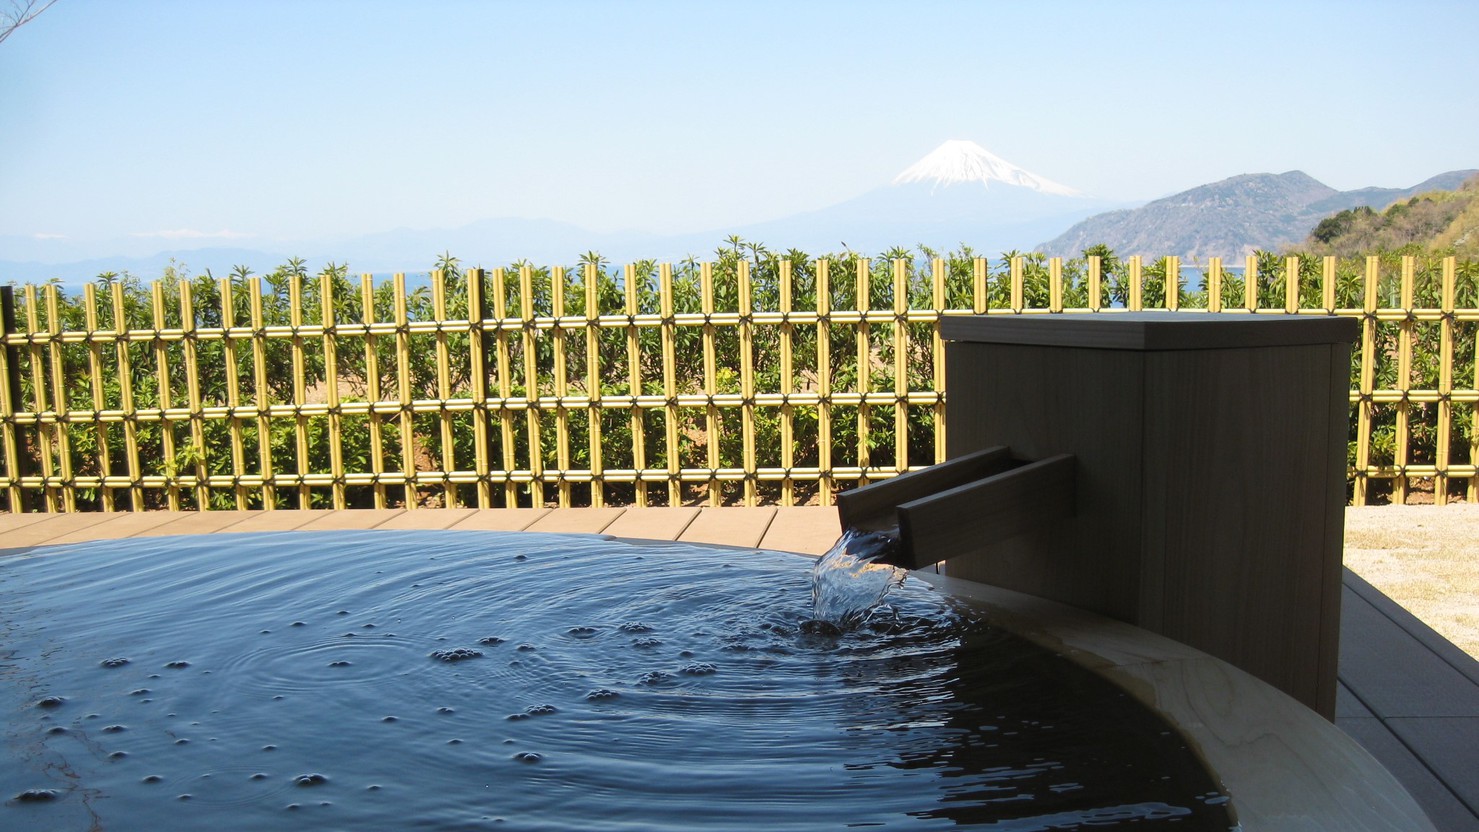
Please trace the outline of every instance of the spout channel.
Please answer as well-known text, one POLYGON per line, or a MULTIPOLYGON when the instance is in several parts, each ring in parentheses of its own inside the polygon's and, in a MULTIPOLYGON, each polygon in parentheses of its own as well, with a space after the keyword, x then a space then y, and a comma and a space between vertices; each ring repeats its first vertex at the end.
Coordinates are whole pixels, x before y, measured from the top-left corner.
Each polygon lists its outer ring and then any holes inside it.
POLYGON ((911 570, 978 551, 984 547, 1019 535, 1042 525, 1074 516, 1075 458, 1067 453, 1032 462, 1014 459, 1008 448, 1000 445, 838 495, 839 515, 843 528, 892 533, 898 537, 898 547, 878 561, 911 570))

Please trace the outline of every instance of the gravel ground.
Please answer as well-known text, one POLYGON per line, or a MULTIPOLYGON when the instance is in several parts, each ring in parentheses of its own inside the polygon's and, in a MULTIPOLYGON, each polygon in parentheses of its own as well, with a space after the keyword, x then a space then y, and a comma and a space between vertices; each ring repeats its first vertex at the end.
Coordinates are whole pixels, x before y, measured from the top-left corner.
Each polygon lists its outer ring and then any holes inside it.
POLYGON ((1352 570, 1472 656, 1479 658, 1479 504, 1454 504, 1443 506, 1393 505, 1346 509, 1344 563, 1352 570))

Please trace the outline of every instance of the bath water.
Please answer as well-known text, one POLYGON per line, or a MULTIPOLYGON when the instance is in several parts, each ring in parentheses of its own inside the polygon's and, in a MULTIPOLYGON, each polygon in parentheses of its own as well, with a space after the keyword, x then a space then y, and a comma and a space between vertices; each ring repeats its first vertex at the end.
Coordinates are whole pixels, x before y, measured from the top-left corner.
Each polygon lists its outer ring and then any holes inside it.
POLYGON ((907 829, 1228 829, 1227 797, 1168 726, 1101 678, 992 626, 986 615, 920 584, 892 589, 888 615, 864 616, 852 630, 810 633, 809 559, 787 554, 558 536, 455 532, 323 532, 121 540, 0 554, 0 830, 348 829, 359 830, 826 830, 859 826, 907 829))

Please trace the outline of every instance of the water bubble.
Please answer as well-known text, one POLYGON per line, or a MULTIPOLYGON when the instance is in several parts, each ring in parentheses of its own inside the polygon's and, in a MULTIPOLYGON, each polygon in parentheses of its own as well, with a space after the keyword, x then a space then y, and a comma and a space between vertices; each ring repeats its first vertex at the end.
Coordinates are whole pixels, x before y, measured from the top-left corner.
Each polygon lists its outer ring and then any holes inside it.
POLYGON ((653 637, 643 637, 632 640, 632 646, 640 648, 649 648, 661 645, 663 643, 660 639, 653 637))
POLYGON ((528 643, 520 643, 516 648, 516 650, 525 652, 538 650, 535 645, 528 643))
POLYGON ((382 786, 376 784, 372 784, 366 787, 366 791, 378 791, 382 789, 382 786))
POLYGON ((381 719, 382 723, 392 723, 398 721, 398 717, 391 715, 387 715, 381 719))
POLYGON ((45 709, 53 709, 59 707, 66 702, 66 698, 59 696, 49 696, 39 700, 36 704, 37 707, 45 709))
POLYGON ((183 669, 189 667, 190 663, 184 660, 174 660, 166 664, 165 667, 169 669, 183 669))
POLYGON ((682 673, 690 675, 706 675, 715 673, 717 669, 713 664, 702 662, 695 662, 685 665, 681 670, 682 673))
POLYGON ((258 772, 251 775, 249 779, 256 781, 266 779, 270 776, 263 772, 258 772))
POLYGON ((643 673, 636 682, 640 685, 654 685, 661 684, 672 679, 672 674, 659 670, 643 673))
POLYGON ((540 762, 543 756, 535 752, 530 752, 526 751, 517 753, 513 755, 513 759, 519 762, 531 764, 540 762))
POLYGON ((61 726, 55 726, 47 730, 47 734, 56 735, 68 733, 68 729, 61 726))
POLYGON ((131 691, 129 695, 134 696, 139 696, 146 695, 151 692, 150 689, 145 688, 135 689, 136 690, 131 691))
POLYGON ((276 751, 278 746, 269 744, 262 747, 261 751, 269 752, 276 751))
POLYGON ((338 660, 329 663, 328 666, 331 667, 345 667, 352 666, 351 662, 344 660, 338 660))
POLYGON ((692 658, 695 654, 690 650, 683 650, 678 653, 679 658, 692 658))
POLYGON ((336 612, 336 614, 342 616, 347 615, 350 613, 346 610, 342 610, 342 609, 336 612))
POLYGON ((180 738, 175 740, 174 745, 180 745, 189 744, 190 740, 187 738, 180 738))
POLYGON ((637 633, 651 632, 653 628, 639 621, 624 622, 619 628, 622 632, 637 633))
POLYGON ((116 751, 109 754, 108 757, 111 760, 120 760, 128 756, 127 752, 121 751, 116 751))
POLYGON ((528 557, 523 554, 519 554, 514 557, 514 560, 520 562, 527 561, 528 557))
POLYGON ((559 710, 554 706, 550 704, 537 704, 529 707, 525 709, 525 713, 534 716, 546 715, 555 713, 559 710))
POLYGON ((328 783, 328 778, 322 774, 316 773, 310 773, 297 776, 294 779, 295 786, 306 787, 322 785, 328 783))
POLYGON ((451 745, 455 745, 462 744, 462 740, 457 738, 453 738, 448 740, 446 744, 451 745))
POLYGON ((61 793, 55 789, 29 789, 16 795, 14 799, 19 802, 25 803, 30 802, 47 802, 57 800, 61 793))
POLYGON ((505 639, 495 636, 490 636, 479 639, 478 643, 480 644, 489 646, 496 645, 503 643, 505 639))
POLYGON ((302 627, 306 626, 306 623, 302 621, 293 621, 290 626, 293 627, 302 627))
POLYGON ((152 784, 162 782, 163 778, 159 775, 152 774, 141 778, 141 783, 152 784))
POLYGON ((101 730, 108 733, 118 733, 127 730, 126 726, 119 724, 112 725, 106 726, 101 730))
POLYGON ((188 801, 192 799, 192 795, 185 793, 177 796, 177 800, 184 801, 188 801))
POLYGON ((451 663, 467 660, 483 656, 483 652, 469 648, 455 648, 450 650, 441 650, 433 651, 429 654, 431 658, 444 662, 451 663))
POLYGON ((121 667, 129 663, 129 659, 124 657, 115 657, 102 660, 99 665, 105 668, 116 668, 121 667))
POLYGON ((571 627, 567 632, 570 635, 577 638, 589 638, 595 635, 599 632, 597 628, 586 626, 571 627))
POLYGON ((587 693, 585 699, 593 701, 607 700, 614 699, 619 697, 619 693, 613 690, 602 688, 598 688, 587 693))
POLYGON ((454 709, 445 706, 443 707, 439 707, 436 712, 443 715, 449 715, 455 713, 454 709))
POLYGON ((516 713, 510 714, 505 718, 510 721, 517 721, 531 718, 529 713, 519 712, 521 713, 516 713))

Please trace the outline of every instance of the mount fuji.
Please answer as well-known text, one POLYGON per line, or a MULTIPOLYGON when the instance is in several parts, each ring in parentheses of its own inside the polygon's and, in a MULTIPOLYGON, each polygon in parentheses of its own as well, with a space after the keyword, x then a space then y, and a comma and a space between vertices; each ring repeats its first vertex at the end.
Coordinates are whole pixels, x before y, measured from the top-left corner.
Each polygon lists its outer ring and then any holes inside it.
POLYGON ((844 247, 872 254, 897 246, 911 247, 920 243, 945 250, 963 243, 993 258, 1005 250, 1029 250, 1043 239, 1050 239, 1086 217, 1127 203, 1095 198, 1014 165, 971 140, 949 140, 898 174, 890 183, 836 205, 736 230, 742 236, 767 243, 773 251, 793 247, 811 252, 838 251, 844 247))

